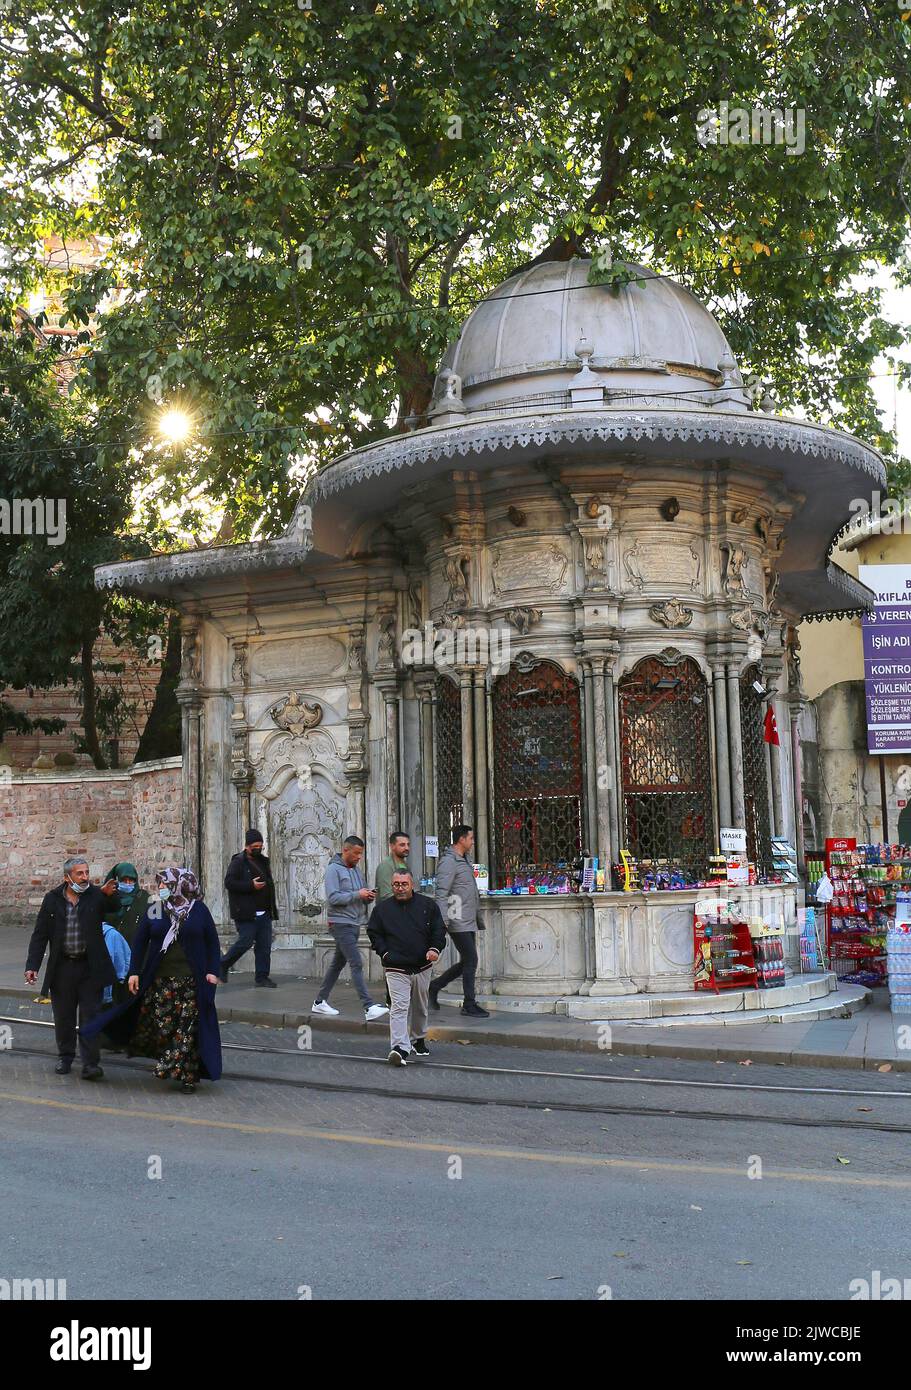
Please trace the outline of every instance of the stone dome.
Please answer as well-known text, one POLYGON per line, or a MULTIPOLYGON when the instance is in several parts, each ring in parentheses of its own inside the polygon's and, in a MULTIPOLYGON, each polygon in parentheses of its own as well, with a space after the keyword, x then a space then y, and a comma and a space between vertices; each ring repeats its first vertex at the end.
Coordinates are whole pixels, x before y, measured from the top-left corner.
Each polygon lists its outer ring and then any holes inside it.
POLYGON ((547 262, 515 275, 493 290, 473 311, 443 358, 436 386, 437 414, 460 393, 466 410, 475 412, 514 403, 558 407, 571 387, 603 386, 605 405, 626 404, 656 395, 675 396, 675 404, 746 406, 746 398, 730 346, 714 317, 686 288, 644 267, 625 265, 637 280, 618 288, 587 283, 592 260, 575 257, 567 262, 547 262), (586 359, 591 375, 585 376, 586 359))

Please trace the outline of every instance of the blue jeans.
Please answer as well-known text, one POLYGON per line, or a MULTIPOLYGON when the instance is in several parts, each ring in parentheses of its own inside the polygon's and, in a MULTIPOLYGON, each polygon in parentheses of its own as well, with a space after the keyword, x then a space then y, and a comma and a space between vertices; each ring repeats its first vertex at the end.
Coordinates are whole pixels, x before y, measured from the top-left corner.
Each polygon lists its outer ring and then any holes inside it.
POLYGON ((346 964, 350 967, 351 980, 366 1009, 374 1003, 368 992, 364 978, 361 952, 357 944, 360 928, 352 924, 329 922, 329 930, 335 941, 335 950, 330 965, 317 996, 317 1000, 326 1001, 346 964))
POLYGON ((272 927, 271 918, 267 914, 249 921, 235 921, 238 936, 236 942, 230 947, 221 962, 222 971, 228 969, 253 946, 254 950, 255 979, 263 979, 269 977, 271 962, 272 927))

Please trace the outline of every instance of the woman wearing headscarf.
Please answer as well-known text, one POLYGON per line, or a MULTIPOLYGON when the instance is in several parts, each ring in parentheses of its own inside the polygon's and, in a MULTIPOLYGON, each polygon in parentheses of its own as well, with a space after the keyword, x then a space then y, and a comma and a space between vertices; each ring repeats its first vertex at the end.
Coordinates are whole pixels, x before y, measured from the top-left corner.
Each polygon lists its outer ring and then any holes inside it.
POLYGON ((217 1081, 222 1068, 220 1039, 215 1001, 220 955, 218 936, 211 914, 202 900, 196 876, 187 868, 167 868, 156 875, 158 899, 152 901, 139 923, 133 943, 128 985, 132 998, 118 1009, 100 1014, 90 1025, 92 1034, 103 1031, 114 1043, 125 1043, 128 1054, 155 1057, 154 1076, 178 1081, 185 1092, 194 1090, 200 1076, 217 1081))
POLYGON ((104 920, 115 927, 131 946, 139 923, 142 919, 148 907, 149 895, 140 885, 138 871, 132 863, 125 861, 115 865, 107 877, 116 881, 120 904, 119 909, 111 910, 104 920))

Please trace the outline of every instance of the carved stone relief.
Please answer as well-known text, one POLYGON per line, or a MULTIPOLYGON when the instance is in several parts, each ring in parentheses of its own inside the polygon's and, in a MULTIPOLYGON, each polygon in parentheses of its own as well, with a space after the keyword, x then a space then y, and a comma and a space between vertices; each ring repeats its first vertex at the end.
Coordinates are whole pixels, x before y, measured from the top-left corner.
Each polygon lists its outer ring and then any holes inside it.
POLYGON ((319 725, 323 717, 323 706, 318 702, 306 703, 298 691, 290 691, 288 696, 271 707, 270 716, 277 727, 298 735, 319 725))
POLYGON ((650 542, 638 537, 634 544, 625 551, 623 562, 628 581, 637 590, 642 591, 647 584, 659 584, 666 589, 670 583, 676 582, 694 593, 699 590, 701 575, 701 558, 693 545, 671 545, 661 542, 650 542))
POLYGON ((649 615, 652 620, 663 625, 668 628, 681 628, 688 627, 692 622, 694 614, 692 609, 685 607, 678 600, 672 599, 660 605, 656 604, 649 608, 649 615))
POLYGON ((527 543, 517 542, 504 542, 496 549, 492 567, 492 580, 494 590, 498 595, 530 589, 544 589, 552 593, 560 592, 564 586, 569 562, 565 553, 555 545, 529 547, 527 543))

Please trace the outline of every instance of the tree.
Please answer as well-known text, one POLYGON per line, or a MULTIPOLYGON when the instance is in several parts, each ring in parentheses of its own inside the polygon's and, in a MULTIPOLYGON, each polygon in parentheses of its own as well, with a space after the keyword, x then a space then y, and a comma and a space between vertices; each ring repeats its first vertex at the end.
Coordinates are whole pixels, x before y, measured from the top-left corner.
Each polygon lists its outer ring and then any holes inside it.
POLYGON ((864 277, 885 264, 907 279, 909 31, 895 5, 684 0, 498 0, 315 0, 311 10, 280 0, 143 1, 81 0, 39 14, 15 0, 0 25, 0 165, 7 188, 0 230, 19 287, 35 282, 34 239, 40 232, 103 236, 110 245, 106 266, 71 286, 70 311, 83 322, 116 286, 127 298, 103 317, 80 389, 94 402, 102 455, 132 443, 155 486, 142 523, 151 540, 164 538, 162 508, 190 527, 214 504, 225 504, 235 535, 275 532, 293 506, 292 479, 426 410, 436 362, 456 325, 487 290, 522 264, 602 248, 684 279, 716 311, 744 367, 772 381, 780 402, 854 430, 894 454, 894 442, 876 412, 869 384, 871 364, 906 340, 864 277), (803 112, 804 144, 726 142, 710 114, 731 108, 803 112), (150 446, 158 401, 190 410, 199 428, 186 449, 150 446))
MULTIPOLYGON (((134 475, 124 450, 117 462, 102 461, 91 440, 95 422, 82 406, 59 393, 55 371, 63 348, 28 331, 18 331, 12 304, 0 304, 0 520, 0 687, 16 691, 76 684, 81 696, 83 745, 97 768, 108 766, 101 738, 111 695, 98 692, 94 647, 102 626, 114 640, 137 642, 150 625, 162 628, 164 610, 95 589, 93 566, 148 551, 125 535, 134 475)), ((51 733, 63 727, 60 720, 33 720, 15 713, 6 702, 0 708, 3 725, 19 733, 37 727, 51 733)))

